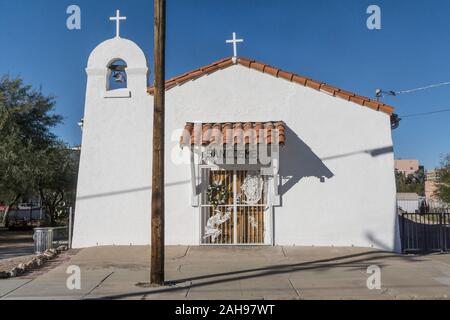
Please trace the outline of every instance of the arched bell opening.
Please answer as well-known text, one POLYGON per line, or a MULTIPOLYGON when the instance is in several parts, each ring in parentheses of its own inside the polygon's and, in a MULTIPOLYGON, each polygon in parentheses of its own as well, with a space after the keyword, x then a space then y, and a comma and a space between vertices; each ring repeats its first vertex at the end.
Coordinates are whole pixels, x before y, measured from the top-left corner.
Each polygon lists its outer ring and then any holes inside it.
POLYGON ((126 74, 127 65, 125 61, 121 59, 116 59, 112 61, 112 62, 108 64, 108 73, 107 90, 113 90, 126 88, 128 87, 127 80, 127 72, 126 74))

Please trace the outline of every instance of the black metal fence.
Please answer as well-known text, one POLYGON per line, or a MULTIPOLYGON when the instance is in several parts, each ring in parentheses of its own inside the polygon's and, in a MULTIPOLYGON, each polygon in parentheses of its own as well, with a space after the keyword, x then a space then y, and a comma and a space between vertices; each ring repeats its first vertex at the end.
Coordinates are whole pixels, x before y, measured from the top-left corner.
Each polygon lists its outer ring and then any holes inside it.
POLYGON ((403 253, 416 253, 439 252, 450 251, 450 212, 446 211, 447 212, 431 213, 411 213, 403 212, 399 214, 400 228, 400 233, 403 253))

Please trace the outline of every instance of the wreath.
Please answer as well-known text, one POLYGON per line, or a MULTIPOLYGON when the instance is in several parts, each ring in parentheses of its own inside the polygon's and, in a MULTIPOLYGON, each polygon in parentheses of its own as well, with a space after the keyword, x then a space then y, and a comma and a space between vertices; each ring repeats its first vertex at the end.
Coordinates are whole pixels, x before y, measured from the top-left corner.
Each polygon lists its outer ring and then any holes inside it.
POLYGON ((215 207, 219 205, 223 205, 227 203, 230 195, 230 193, 225 185, 221 182, 214 182, 208 186, 207 191, 208 202, 215 207))

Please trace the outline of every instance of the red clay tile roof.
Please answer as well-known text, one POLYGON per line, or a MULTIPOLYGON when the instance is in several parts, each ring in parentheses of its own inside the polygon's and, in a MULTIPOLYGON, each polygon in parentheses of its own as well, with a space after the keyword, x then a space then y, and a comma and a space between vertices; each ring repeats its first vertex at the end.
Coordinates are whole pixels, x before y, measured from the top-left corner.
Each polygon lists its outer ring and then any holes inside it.
POLYGON ((193 123, 189 122, 185 124, 183 134, 180 139, 180 144, 182 147, 190 145, 228 144, 236 145, 242 143, 246 145, 262 143, 267 144, 278 141, 279 145, 284 145, 286 140, 285 133, 285 123, 281 121, 276 121, 272 122, 237 122, 215 123, 193 123))
MULTIPOLYGON (((246 67, 260 71, 282 79, 320 91, 327 93, 335 97, 339 97, 366 107, 392 115, 394 108, 381 102, 343 90, 325 83, 282 70, 278 68, 252 60, 244 58, 238 58, 237 63, 246 67)), ((165 85, 167 90, 184 83, 233 65, 233 62, 231 58, 225 58, 211 64, 172 78, 166 81, 165 85)), ((148 92, 152 95, 154 90, 153 87, 149 87, 148 92)))

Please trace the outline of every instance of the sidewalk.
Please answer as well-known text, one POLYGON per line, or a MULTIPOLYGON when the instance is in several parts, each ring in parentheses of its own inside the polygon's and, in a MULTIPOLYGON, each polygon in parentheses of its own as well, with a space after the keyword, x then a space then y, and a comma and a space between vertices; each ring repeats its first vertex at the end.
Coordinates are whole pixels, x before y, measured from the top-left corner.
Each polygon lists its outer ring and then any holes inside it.
POLYGON ((168 286, 156 288, 135 284, 148 282, 150 248, 145 246, 109 246, 90 248, 81 250, 59 266, 35 277, 31 275, 11 280, 0 280, 0 299, 268 299, 450 299, 450 255, 405 256, 364 248, 265 247, 196 247, 172 246, 166 248, 166 276, 168 286), (78 265, 81 270, 81 290, 68 290, 65 282, 69 276, 66 272, 69 265, 78 265), (371 264, 381 267, 381 290, 368 290, 366 283, 369 275, 366 270, 371 264))

